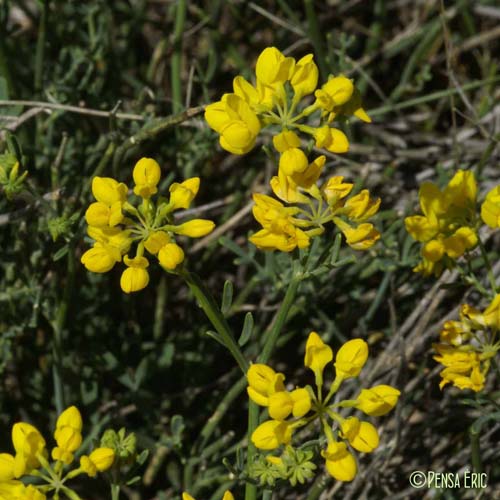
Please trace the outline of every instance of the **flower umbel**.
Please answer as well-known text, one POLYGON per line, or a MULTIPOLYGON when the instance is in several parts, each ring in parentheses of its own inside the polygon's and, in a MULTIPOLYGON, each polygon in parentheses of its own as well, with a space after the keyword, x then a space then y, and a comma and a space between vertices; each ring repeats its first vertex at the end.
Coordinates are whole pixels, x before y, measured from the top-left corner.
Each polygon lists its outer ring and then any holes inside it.
POLYGON ((160 199, 156 205, 151 198, 158 191, 157 186, 161 177, 161 169, 157 162, 150 158, 141 158, 136 164, 133 171, 135 186, 133 192, 141 199, 141 203, 135 206, 132 198, 127 198, 128 190, 126 185, 111 178, 95 177, 92 182, 92 191, 97 202, 91 204, 85 215, 88 226, 88 234, 94 241, 93 247, 82 254, 81 261, 90 272, 103 273, 110 271, 118 262, 123 262, 126 267, 121 276, 120 285, 125 293, 137 292, 145 288, 149 282, 148 268, 150 255, 157 258, 161 267, 170 272, 174 272, 184 262, 184 252, 176 241, 176 236, 185 236, 195 238, 204 236, 212 231, 215 225, 212 221, 203 219, 193 219, 178 225, 174 219, 173 211, 188 208, 198 192, 201 179, 196 177, 188 179, 181 183, 174 183, 169 187, 170 199, 160 199), (136 253, 131 258, 128 254, 134 244, 136 253))
POLYGON ((500 295, 497 294, 483 312, 465 304, 461 307, 459 321, 446 321, 440 335, 440 342, 433 346, 438 354, 433 358, 445 367, 440 374, 442 379, 440 383, 440 389, 449 383, 462 390, 469 389, 478 392, 483 390, 491 363, 500 349, 500 295))
MULTIPOLYGON (((362 390, 356 399, 331 402, 343 381, 349 378, 358 377, 368 357, 368 347, 365 341, 361 339, 350 340, 339 349, 334 359, 332 349, 324 343, 316 332, 311 332, 306 344, 305 366, 313 371, 315 377, 316 391, 310 386, 296 388, 292 391, 287 391, 283 384, 284 376, 266 365, 258 364, 251 366, 247 374, 249 386, 248 393, 251 399, 260 406, 268 406, 270 419, 257 426, 251 437, 253 444, 261 450, 275 450, 285 445, 287 450, 291 449, 293 433, 298 429, 316 421, 320 423, 327 445, 321 454, 325 458, 327 471, 336 479, 342 481, 352 481, 356 475, 357 465, 350 448, 365 453, 372 453, 379 445, 379 436, 375 427, 370 423, 353 416, 343 417, 338 411, 343 408, 355 408, 368 415, 379 416, 386 414, 397 404, 400 391, 390 386, 377 386, 362 390), (330 365, 336 372, 326 397, 323 392, 325 369, 330 365)), ((265 457, 271 460, 272 466, 261 463, 259 467, 264 470, 267 484, 274 483, 275 478, 290 478, 284 472, 283 465, 280 457, 272 454, 265 457)))

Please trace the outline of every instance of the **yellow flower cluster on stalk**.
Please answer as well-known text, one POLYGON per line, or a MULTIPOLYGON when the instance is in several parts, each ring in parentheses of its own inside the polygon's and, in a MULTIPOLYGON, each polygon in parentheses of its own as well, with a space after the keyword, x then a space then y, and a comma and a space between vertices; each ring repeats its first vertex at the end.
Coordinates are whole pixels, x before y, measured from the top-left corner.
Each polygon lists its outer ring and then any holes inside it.
POLYGON ((51 452, 51 456, 54 462, 50 463, 46 446, 46 441, 36 427, 28 423, 18 422, 12 427, 12 442, 16 454, 0 453, 0 500, 45 500, 48 493, 54 492, 55 498, 61 493, 71 500, 79 500, 79 496, 64 483, 69 479, 84 473, 93 478, 98 472, 107 471, 114 463, 115 454, 112 449, 103 447, 96 448, 88 455, 81 456, 79 467, 65 473, 65 467, 71 465, 74 460, 74 454, 80 447, 82 443, 82 428, 83 424, 81 415, 77 407, 71 406, 58 417, 54 434, 56 445, 51 452), (35 484, 25 484, 18 479, 23 478, 28 479, 30 477, 39 481, 35 484))
MULTIPOLYGON (((230 491, 226 491, 223 496, 222 499, 223 500, 234 500, 234 497, 230 491)), ((182 500, 196 500, 191 495, 186 492, 183 492, 182 496, 182 500)))
POLYGON ((281 156, 286 160, 280 164, 278 175, 271 179, 271 188, 280 201, 266 195, 255 193, 253 197, 255 204, 253 208, 254 217, 261 224, 262 229, 250 237, 250 241, 260 249, 289 252, 295 249, 308 247, 311 239, 322 234, 325 230, 325 224, 332 222, 339 228, 345 237, 348 245, 357 250, 367 250, 380 238, 380 233, 367 220, 377 213, 380 205, 380 199, 371 198, 369 191, 365 189, 353 196, 349 197, 353 184, 345 182, 343 176, 332 176, 318 188, 316 184, 325 163, 325 157, 321 156, 309 164, 306 155, 299 149, 289 149, 281 156))
POLYGON ((317 147, 324 148, 333 153, 345 153, 349 147, 348 139, 342 131, 329 125, 333 120, 353 115, 366 122, 372 121, 362 107, 360 95, 351 80, 343 75, 331 76, 325 84, 318 88, 318 69, 311 54, 306 55, 297 61, 292 57, 286 57, 275 47, 267 47, 258 57, 255 70, 256 76, 255 86, 239 75, 233 81, 233 92, 224 94, 220 101, 211 104, 206 107, 205 118, 211 128, 220 134, 220 144, 226 150, 234 154, 245 154, 253 148, 257 137, 263 127, 276 125, 281 133, 272 142, 281 154, 284 147, 298 148, 301 140, 297 134, 301 132, 312 137, 317 147), (316 128, 302 122, 316 111, 320 111, 320 122, 316 128), (308 96, 314 94, 315 99, 311 104, 308 96))
MULTIPOLYGON (((324 384, 324 370, 334 359, 332 348, 324 343, 317 333, 311 332, 307 340, 304 365, 314 372, 316 391, 310 386, 296 388, 291 391, 286 390, 284 384, 285 376, 264 364, 252 364, 247 373, 248 385, 247 391, 250 399, 259 405, 268 408, 270 419, 259 425, 252 434, 251 439, 254 445, 261 450, 275 450, 292 442, 292 435, 300 428, 318 421, 326 438, 326 447, 322 452, 328 473, 336 479, 342 481, 352 481, 357 473, 356 460, 351 450, 367 453, 373 452, 379 444, 379 437, 376 428, 370 423, 353 416, 343 417, 338 410, 345 408, 354 408, 370 416, 382 416, 389 412, 397 403, 401 391, 387 385, 380 385, 367 389, 362 389, 354 400, 332 401, 343 381, 348 379, 358 377, 368 357, 368 346, 364 340, 356 339, 346 342, 338 351, 333 362, 335 376, 325 397, 323 390, 324 384)), ((273 454, 267 457, 270 462, 279 463, 282 457, 273 454)))
POLYGON ((133 168, 134 194, 141 199, 141 203, 136 207, 128 196, 128 187, 112 178, 94 177, 92 184, 92 193, 97 201, 90 205, 84 215, 88 224, 88 234, 94 241, 93 247, 82 255, 81 261, 90 272, 103 273, 110 271, 116 263, 123 261, 126 267, 121 276, 120 285, 125 293, 135 292, 147 287, 149 280, 148 268, 149 262, 144 251, 158 259, 160 265, 167 271, 173 271, 184 262, 184 252, 176 241, 176 236, 185 236, 195 238, 204 236, 211 232, 216 225, 211 221, 204 219, 194 219, 178 224, 174 224, 173 211, 187 209, 198 193, 200 182, 198 177, 190 178, 181 183, 172 183, 169 188, 169 200, 160 198, 156 205, 150 198, 157 193, 161 174, 160 165, 152 158, 141 158, 133 168), (135 255, 128 255, 133 244, 136 244, 135 255))
POLYGON ((436 184, 427 181, 421 185, 419 192, 420 205, 423 215, 410 216, 405 219, 406 228, 412 238, 422 243, 421 254, 422 260, 413 270, 428 275, 439 276, 444 268, 451 267, 457 259, 476 246, 479 242, 478 231, 482 221, 494 230, 500 227, 500 186, 495 187, 487 195, 480 209, 480 216, 477 207, 477 185, 473 172, 459 170, 442 191, 436 184))
POLYGON ((433 358, 445 367, 440 374, 442 379, 440 383, 440 389, 450 382, 461 390, 470 389, 476 392, 483 390, 487 374, 492 360, 500 349, 500 294, 497 294, 483 312, 467 304, 463 304, 460 310, 460 321, 446 321, 440 335, 440 343, 433 345, 438 354, 433 358))

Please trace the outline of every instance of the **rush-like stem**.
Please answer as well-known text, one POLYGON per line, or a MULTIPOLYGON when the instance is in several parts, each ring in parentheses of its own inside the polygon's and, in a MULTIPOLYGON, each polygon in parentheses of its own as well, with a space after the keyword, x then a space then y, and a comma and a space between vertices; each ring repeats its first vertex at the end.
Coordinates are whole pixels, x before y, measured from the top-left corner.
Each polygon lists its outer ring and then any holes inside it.
POLYGON ((184 279, 195 296, 199 304, 217 332, 220 335, 220 339, 230 352, 236 361, 245 376, 249 367, 248 362, 241 351, 226 320, 220 310, 214 298, 197 275, 186 270, 182 270, 180 274, 184 279))

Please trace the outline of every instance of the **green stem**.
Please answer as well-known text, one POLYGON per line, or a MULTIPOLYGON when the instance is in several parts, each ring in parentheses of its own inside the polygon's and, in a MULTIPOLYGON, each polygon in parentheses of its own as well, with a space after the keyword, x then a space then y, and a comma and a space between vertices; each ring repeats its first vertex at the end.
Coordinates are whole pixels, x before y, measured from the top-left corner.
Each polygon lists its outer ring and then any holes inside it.
POLYGON ((231 330, 227 322, 214 299, 201 280, 197 275, 186 270, 179 272, 184 279, 195 296, 200 306, 220 336, 223 343, 231 353, 243 373, 246 374, 248 369, 248 363, 235 340, 231 330))
POLYGON ((327 66, 322 41, 319 35, 321 32, 318 23, 313 0, 304 0, 305 9, 308 26, 308 33, 316 54, 319 68, 323 82, 325 81, 327 76, 327 66))
POLYGON ((35 62, 34 81, 35 93, 39 94, 42 89, 44 62, 44 50, 46 38, 47 14, 49 0, 45 0, 43 3, 40 20, 37 43, 36 47, 35 62))
POLYGON ((480 448, 479 439, 480 434, 476 430, 471 427, 469 433, 471 444, 471 456, 472 464, 474 472, 478 473, 482 473, 482 465, 480 448))
POLYGON ((487 268, 487 274, 492 288, 493 294, 497 294, 497 289, 496 282, 492 266, 488 256, 487 252, 483 243, 480 237, 478 235, 478 245, 487 268))
POLYGON ((176 10, 174 33, 174 51, 171 60, 171 75, 172 97, 172 108, 174 113, 180 112, 182 108, 181 73, 182 40, 185 22, 187 5, 186 0, 178 0, 176 10))
POLYGON ((269 333, 266 337, 266 341, 262 350, 261 354, 258 358, 258 363, 267 363, 272 354, 281 331, 287 319, 288 314, 294 302, 300 283, 301 279, 295 276, 290 282, 283 301, 277 314, 276 319, 269 333))
POLYGON ((119 500, 120 490, 120 485, 118 484, 111 484, 111 499, 114 500, 119 500))
MULTIPOLYGON (((254 457, 256 452, 256 446, 251 442, 251 437, 254 431, 257 427, 259 422, 259 408, 256 403, 249 399, 248 416, 248 428, 247 437, 248 441, 247 454, 247 466, 251 466, 254 457)), ((257 493, 257 489, 255 485, 250 483, 246 483, 245 488, 245 500, 256 500, 257 493)))

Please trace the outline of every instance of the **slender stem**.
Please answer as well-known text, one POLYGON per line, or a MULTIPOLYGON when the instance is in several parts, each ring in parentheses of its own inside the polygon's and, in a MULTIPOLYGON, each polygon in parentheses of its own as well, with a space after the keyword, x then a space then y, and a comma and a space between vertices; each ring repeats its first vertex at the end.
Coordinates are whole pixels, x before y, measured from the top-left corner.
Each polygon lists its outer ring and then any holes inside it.
POLYGON ((318 64, 322 79, 326 81, 327 73, 327 68, 325 54, 322 41, 320 37, 321 30, 319 28, 313 0, 304 0, 305 9, 308 26, 308 34, 315 50, 317 57, 318 64))
POLYGON ((273 494, 272 490, 265 490, 263 491, 262 500, 272 500, 272 494, 273 494))
POLYGON ((181 73, 182 38, 185 22, 187 5, 186 4, 186 0, 178 0, 176 10, 174 33, 174 51, 171 60, 171 75, 172 97, 172 105, 174 113, 179 112, 182 108, 181 73))
MULTIPOLYGON (((249 399, 248 416, 248 431, 247 436, 248 436, 247 459, 247 466, 251 465, 256 452, 256 446, 251 442, 251 437, 255 429, 257 428, 259 420, 259 408, 256 403, 249 399)), ((246 483, 245 490, 245 500, 256 500, 257 493, 257 489, 255 485, 250 483, 246 483)))
POLYGON ((114 500, 119 500, 120 490, 120 485, 118 484, 111 484, 111 499, 114 500))
POLYGON ((477 432, 471 427, 469 431, 469 435, 471 443, 471 459, 474 472, 478 473, 482 473, 482 464, 480 447, 479 440, 479 432, 477 432))
POLYGON ((198 301, 200 306, 220 336, 221 340, 233 356, 243 373, 246 374, 248 369, 248 363, 235 340, 231 330, 226 320, 222 314, 216 302, 211 294, 197 275, 186 270, 184 270, 179 274, 183 277, 198 301))
POLYGON ((486 250, 484 245, 480 237, 478 237, 478 245, 487 268, 487 273, 492 289, 493 294, 496 294, 497 290, 497 287, 493 269, 486 250))
POLYGON ((47 18, 48 6, 49 0, 44 0, 43 2, 38 33, 38 36, 36 48, 35 62, 34 81, 35 93, 39 93, 42 88, 43 77, 44 61, 44 51, 46 36, 47 18))
POLYGON ((268 335, 262 351, 258 359, 258 363, 266 363, 270 358, 272 354, 281 331, 286 321, 289 312, 294 302, 300 283, 300 279, 296 277, 291 280, 290 282, 284 299, 277 314, 276 319, 268 335))

